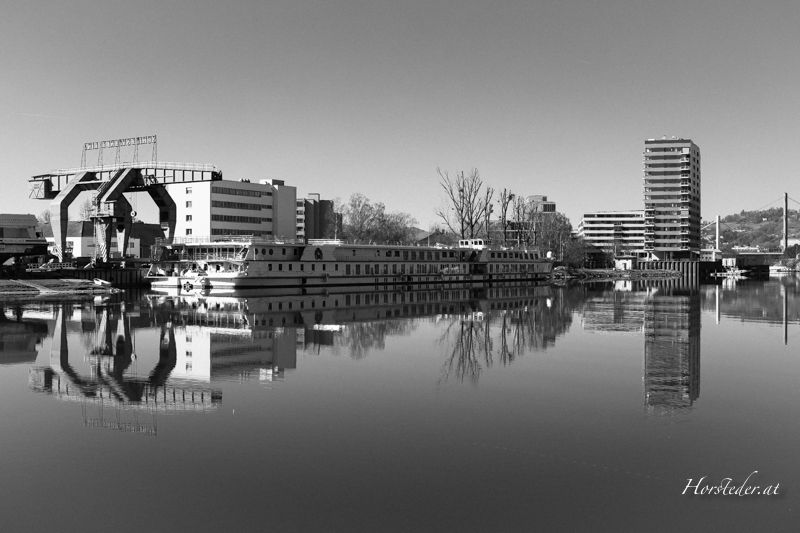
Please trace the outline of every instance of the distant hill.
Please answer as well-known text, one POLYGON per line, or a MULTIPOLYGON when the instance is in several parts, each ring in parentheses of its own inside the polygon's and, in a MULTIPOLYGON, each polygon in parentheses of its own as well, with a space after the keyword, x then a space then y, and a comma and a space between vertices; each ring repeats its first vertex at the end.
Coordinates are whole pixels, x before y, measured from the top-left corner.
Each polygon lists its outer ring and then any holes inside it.
MULTIPOLYGON (((767 210, 755 211, 746 211, 721 217, 721 246, 722 250, 728 250, 735 246, 748 246, 759 247, 763 250, 770 249, 780 250, 782 246, 783 234, 783 208, 772 208, 767 210)), ((789 230, 790 246, 794 243, 790 240, 800 238, 800 210, 789 209, 789 230)), ((704 247, 713 247, 716 229, 713 221, 702 221, 702 236, 704 240, 704 247)))

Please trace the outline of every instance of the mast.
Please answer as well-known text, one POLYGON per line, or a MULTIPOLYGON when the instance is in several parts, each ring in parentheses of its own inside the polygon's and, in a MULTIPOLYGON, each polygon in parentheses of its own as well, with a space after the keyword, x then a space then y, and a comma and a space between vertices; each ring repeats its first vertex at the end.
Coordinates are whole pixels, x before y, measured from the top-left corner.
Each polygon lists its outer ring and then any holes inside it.
POLYGON ((788 193, 784 193, 784 221, 783 219, 784 225, 784 254, 786 254, 788 250, 788 232, 789 234, 788 225, 788 193))

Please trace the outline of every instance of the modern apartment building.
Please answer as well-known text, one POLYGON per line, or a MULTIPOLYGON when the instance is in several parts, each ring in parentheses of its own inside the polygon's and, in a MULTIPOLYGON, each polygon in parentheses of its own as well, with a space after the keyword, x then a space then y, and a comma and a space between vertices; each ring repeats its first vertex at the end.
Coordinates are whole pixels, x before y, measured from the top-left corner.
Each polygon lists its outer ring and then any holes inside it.
POLYGON ((617 256, 622 255, 632 255, 638 257, 646 257, 645 246, 645 222, 644 211, 640 210, 630 211, 604 211, 585 213, 578 227, 578 235, 588 243, 599 249, 612 252, 617 256))
POLYGON ((271 236, 295 239, 297 234, 296 207, 296 187, 286 186, 282 180, 263 180, 253 184, 249 180, 235 181, 220 180, 206 182, 176 183, 167 185, 169 193, 176 204, 177 218, 175 237, 191 236, 215 239, 223 235, 240 235, 271 236))
POLYGON ((701 200, 701 161, 699 147, 689 139, 669 138, 645 140, 644 159, 644 214, 645 222, 644 249, 652 258, 660 260, 698 259, 700 248, 701 200))

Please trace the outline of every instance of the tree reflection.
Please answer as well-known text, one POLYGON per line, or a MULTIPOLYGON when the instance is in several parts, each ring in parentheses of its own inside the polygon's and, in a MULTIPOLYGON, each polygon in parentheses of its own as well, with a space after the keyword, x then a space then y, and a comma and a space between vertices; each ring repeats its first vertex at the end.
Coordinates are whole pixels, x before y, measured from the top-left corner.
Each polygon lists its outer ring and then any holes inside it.
POLYGON ((385 348, 385 341, 388 336, 407 336, 417 329, 417 324, 415 320, 391 320, 383 320, 372 322, 358 322, 346 325, 336 343, 337 349, 344 348, 348 350, 352 359, 358 360, 366 357, 371 350, 376 349, 381 350, 385 348))
POLYGON ((510 300, 491 302, 489 312, 449 316, 450 323, 445 327, 438 341, 447 355, 443 364, 439 384, 453 378, 460 382, 477 383, 484 368, 489 368, 497 361, 503 366, 507 366, 527 352, 544 350, 554 345, 557 338, 566 333, 571 325, 573 314, 582 300, 579 289, 568 289, 564 288, 552 298, 538 298, 530 300, 510 300))

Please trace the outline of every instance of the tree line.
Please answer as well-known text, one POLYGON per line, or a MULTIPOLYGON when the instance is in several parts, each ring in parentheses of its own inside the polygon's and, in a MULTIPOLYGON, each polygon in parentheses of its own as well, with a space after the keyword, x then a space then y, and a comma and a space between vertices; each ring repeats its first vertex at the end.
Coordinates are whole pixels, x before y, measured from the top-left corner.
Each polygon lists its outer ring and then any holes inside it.
POLYGON ((504 188, 499 191, 490 186, 484 184, 477 169, 473 169, 468 173, 462 171, 452 175, 438 168, 439 184, 444 192, 443 204, 434 211, 446 230, 461 239, 483 238, 493 244, 505 246, 538 247, 543 251, 552 251, 554 256, 562 257, 571 243, 572 226, 568 218, 561 213, 545 211, 541 202, 534 198, 504 188))
POLYGON ((356 243, 391 243, 410 244, 414 242, 417 230, 414 226, 418 223, 410 214, 402 212, 388 212, 384 204, 380 202, 371 202, 364 194, 356 193, 351 195, 348 201, 344 204, 339 198, 333 199, 334 207, 331 213, 333 218, 334 238, 339 238, 356 243))

